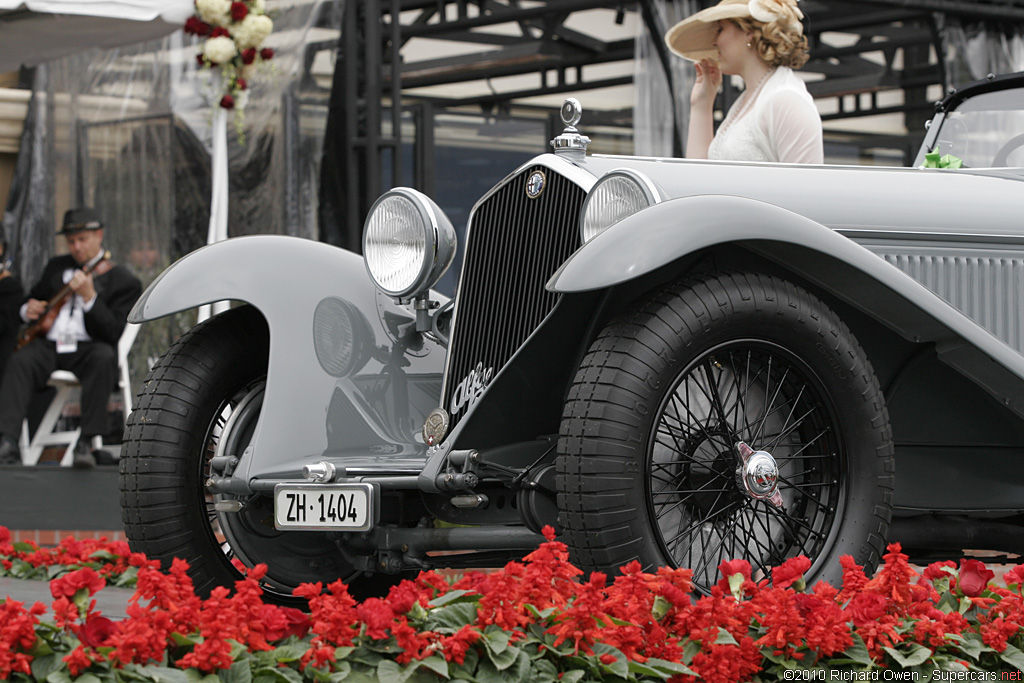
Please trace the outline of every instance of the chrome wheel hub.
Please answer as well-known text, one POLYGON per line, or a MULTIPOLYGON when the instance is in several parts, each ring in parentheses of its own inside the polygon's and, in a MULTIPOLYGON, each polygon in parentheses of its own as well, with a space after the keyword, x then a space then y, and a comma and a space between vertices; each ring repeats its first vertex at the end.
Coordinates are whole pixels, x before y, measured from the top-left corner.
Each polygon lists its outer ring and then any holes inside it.
POLYGON ((783 508, 783 503, 782 497, 778 490, 779 471, 778 466, 773 456, 765 451, 755 451, 743 442, 738 442, 734 447, 739 460, 736 474, 743 491, 753 499, 770 501, 775 507, 783 508))

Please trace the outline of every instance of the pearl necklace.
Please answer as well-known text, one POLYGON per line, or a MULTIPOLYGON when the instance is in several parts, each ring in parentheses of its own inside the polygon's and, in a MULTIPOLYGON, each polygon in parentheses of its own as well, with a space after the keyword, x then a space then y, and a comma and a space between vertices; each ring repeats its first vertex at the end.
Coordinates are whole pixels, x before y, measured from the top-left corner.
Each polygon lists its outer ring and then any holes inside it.
POLYGON ((736 104, 730 109, 719 129, 719 133, 723 132, 734 122, 743 116, 752 105, 763 86, 772 74, 776 73, 776 67, 772 67, 765 72, 752 90, 748 88, 744 90, 736 104))

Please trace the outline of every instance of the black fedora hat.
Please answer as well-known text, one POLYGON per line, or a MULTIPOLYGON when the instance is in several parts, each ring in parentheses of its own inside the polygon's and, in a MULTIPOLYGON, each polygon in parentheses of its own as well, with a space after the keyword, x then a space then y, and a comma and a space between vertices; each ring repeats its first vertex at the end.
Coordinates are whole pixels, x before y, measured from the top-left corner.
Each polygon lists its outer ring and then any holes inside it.
POLYGON ((68 210, 64 216, 62 230, 57 234, 67 235, 87 230, 97 230, 103 227, 100 217, 97 211, 90 207, 81 207, 68 210))

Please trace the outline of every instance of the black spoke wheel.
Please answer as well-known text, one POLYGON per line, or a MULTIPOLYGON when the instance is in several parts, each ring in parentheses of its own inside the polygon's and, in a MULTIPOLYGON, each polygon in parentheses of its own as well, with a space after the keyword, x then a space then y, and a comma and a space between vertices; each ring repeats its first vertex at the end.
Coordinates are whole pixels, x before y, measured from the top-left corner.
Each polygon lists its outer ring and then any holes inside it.
POLYGON ((351 584, 355 594, 367 580, 346 561, 330 534, 318 532, 283 532, 274 528, 272 499, 265 495, 240 496, 208 492, 206 482, 219 473, 212 468, 215 456, 239 456, 240 472, 262 408, 269 351, 269 334, 262 316, 250 307, 240 307, 214 317, 182 336, 153 368, 127 425, 120 467, 121 508, 126 534, 132 549, 168 565, 175 556, 187 560, 197 592, 204 595, 218 585, 232 587, 246 569, 263 562, 269 569, 262 583, 265 599, 282 604, 303 604, 290 593, 299 583, 342 579, 351 584))
POLYGON ((716 274, 674 285, 611 323, 593 343, 572 386, 563 418, 558 459, 560 520, 575 559, 583 568, 609 570, 636 558, 648 568, 660 565, 691 568, 696 588, 706 592, 717 580, 721 561, 742 558, 750 562, 756 577, 764 577, 783 560, 802 554, 811 559, 810 578, 840 579, 839 555, 851 554, 859 563, 874 567, 881 555, 891 512, 893 459, 890 431, 881 393, 869 363, 852 334, 824 304, 800 288, 775 278, 751 274, 716 274))

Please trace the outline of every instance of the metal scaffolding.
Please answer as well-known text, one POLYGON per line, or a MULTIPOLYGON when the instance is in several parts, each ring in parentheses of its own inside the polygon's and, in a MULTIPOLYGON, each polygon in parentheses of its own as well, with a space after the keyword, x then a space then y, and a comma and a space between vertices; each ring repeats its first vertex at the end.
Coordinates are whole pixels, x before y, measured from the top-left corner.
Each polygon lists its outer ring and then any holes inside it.
MULTIPOLYGON (((487 115, 530 112, 546 118, 530 100, 543 95, 579 92, 630 84, 631 74, 608 74, 592 67, 633 61, 635 41, 599 26, 586 33, 573 18, 592 10, 611 11, 616 23, 632 11, 652 35, 660 37, 668 27, 659 24, 658 0, 610 3, 599 0, 539 0, 527 4, 516 0, 363 0, 347 3, 332 88, 320 190, 321 229, 324 240, 359 250, 357 230, 371 203, 387 185, 412 185, 430 193, 434 176, 433 122, 436 111, 471 110, 487 115), (450 56, 403 60, 403 48, 413 39, 427 39, 460 46, 450 56), (413 164, 401 163, 403 145, 412 147, 413 164), (515 76, 536 76, 530 87, 517 86, 515 76), (412 121, 412 140, 403 140, 403 122, 412 121), (483 88, 454 87, 471 83, 487 85, 483 88)), ((1024 24, 1024 0, 804 0, 802 4, 811 50, 809 91, 822 104, 823 120, 832 121, 887 114, 902 114, 909 135, 896 137, 876 134, 846 135, 853 145, 915 148, 932 109, 927 89, 946 84, 939 24, 950 16, 972 21, 1024 24)), ((587 124, 631 125, 631 110, 590 112, 587 124)), ((666 74, 670 57, 661 40, 653 41, 666 74)), ((723 95, 725 107, 736 93, 727 90, 723 95)), ((676 150, 683 134, 676 126, 676 150)))

